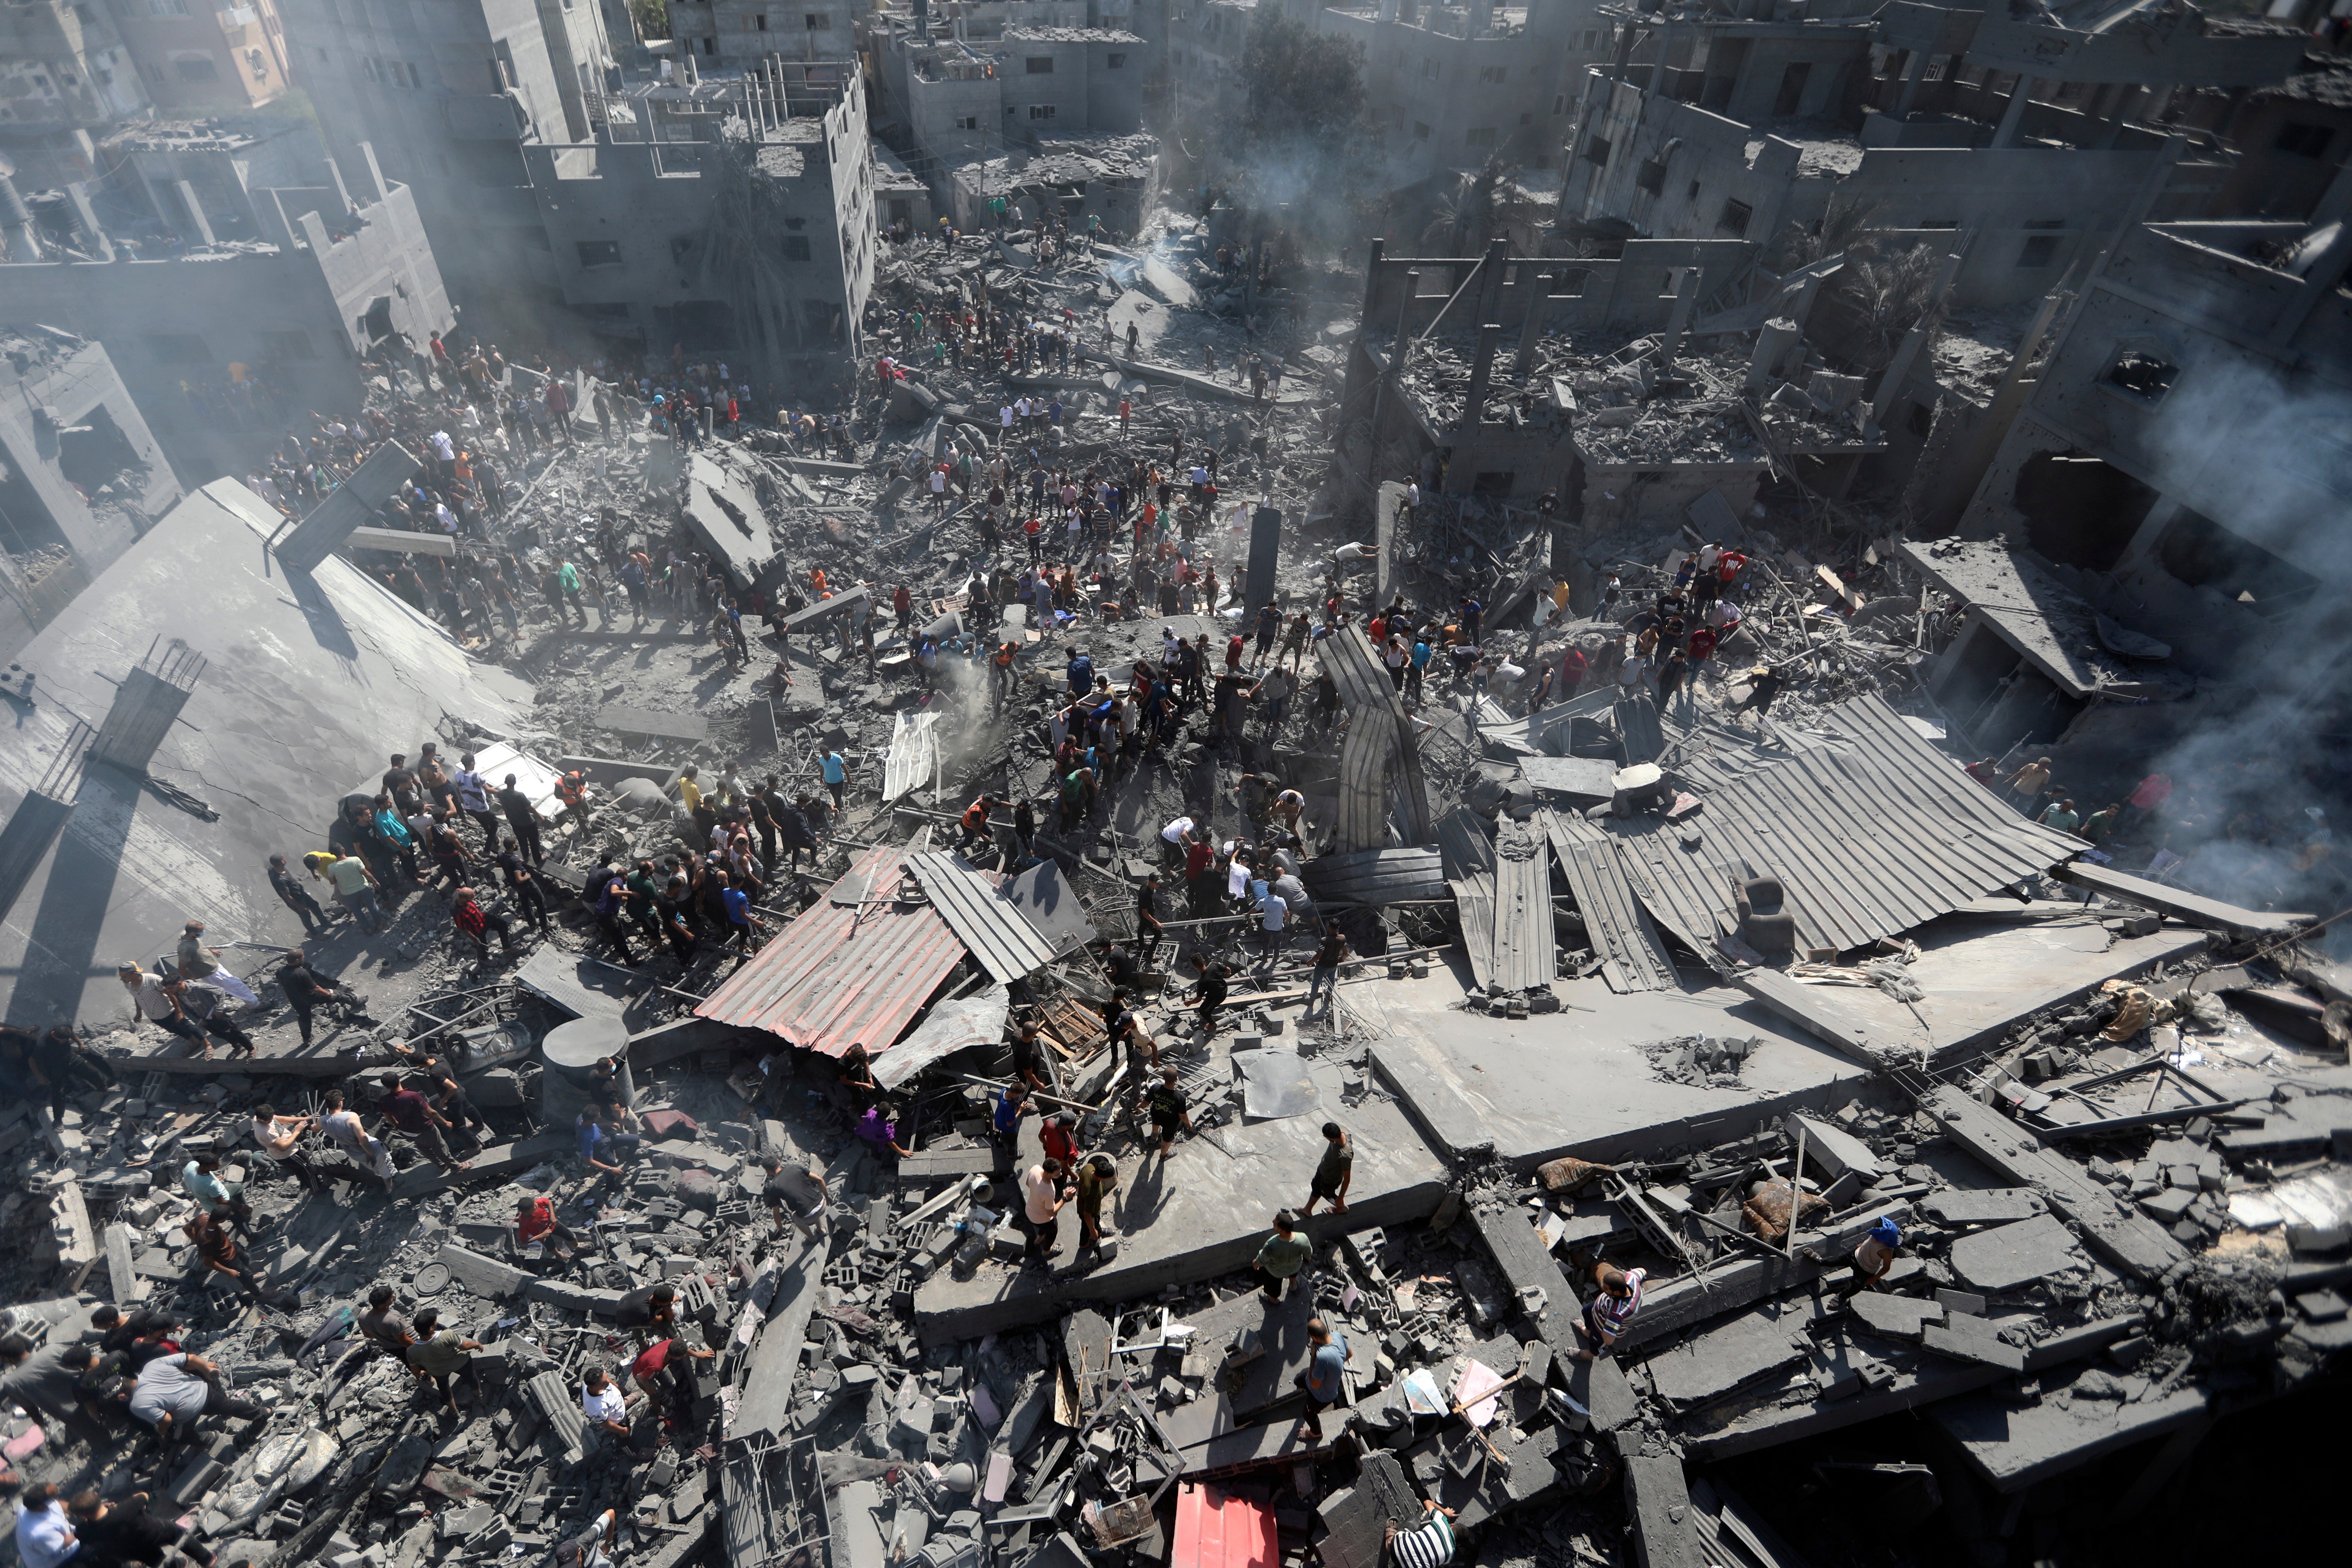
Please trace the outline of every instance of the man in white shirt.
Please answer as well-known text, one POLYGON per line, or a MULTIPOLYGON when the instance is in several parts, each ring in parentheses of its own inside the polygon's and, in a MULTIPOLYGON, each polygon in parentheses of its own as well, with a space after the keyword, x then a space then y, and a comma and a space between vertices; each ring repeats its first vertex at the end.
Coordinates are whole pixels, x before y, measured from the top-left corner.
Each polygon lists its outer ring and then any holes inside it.
POLYGON ((341 1089, 331 1090, 327 1097, 328 1113, 320 1119, 320 1130, 345 1153, 358 1171, 387 1187, 396 1172, 384 1143, 366 1131, 357 1114, 345 1109, 341 1089))
POLYGON ((71 1528, 58 1483, 45 1482, 27 1489, 21 1499, 14 1532, 18 1556, 25 1568, 58 1568, 75 1557, 81 1548, 71 1528))
POLYGON ((299 1151, 300 1135, 316 1119, 306 1117, 280 1117, 270 1105, 265 1104, 257 1107, 251 1121, 251 1134, 261 1155, 271 1163, 291 1172, 305 1191, 317 1190, 326 1184, 313 1165, 299 1151))
POLYGON ((1181 862, 1187 852, 1189 838, 1194 826, 1193 819, 1188 816, 1181 816, 1167 824, 1160 835, 1168 847, 1167 853, 1171 861, 1181 862))
POLYGON ((602 1367, 591 1367, 584 1373, 583 1401, 583 1415, 588 1428, 626 1442, 632 1436, 626 1422, 626 1398, 602 1367))

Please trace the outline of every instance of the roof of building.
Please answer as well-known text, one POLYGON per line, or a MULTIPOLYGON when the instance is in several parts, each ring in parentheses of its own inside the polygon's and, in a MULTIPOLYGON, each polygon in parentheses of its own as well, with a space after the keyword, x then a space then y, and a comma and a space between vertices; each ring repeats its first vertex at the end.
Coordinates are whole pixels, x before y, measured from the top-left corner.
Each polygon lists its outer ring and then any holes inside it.
POLYGON ((2183 676, 2165 665, 2133 664, 2105 649, 2095 607, 2058 578, 2040 558, 2002 540, 1973 541, 1954 538, 1930 542, 1898 541, 1896 550, 1940 588, 1960 599, 2028 663, 2071 698, 2085 699, 2103 691, 2118 696, 2179 695, 2183 676))
POLYGON ((1048 26, 1006 26, 1002 37, 1007 41, 1035 42, 1043 41, 1139 45, 1147 41, 1138 35, 1116 29, 1106 28, 1048 26))
POLYGON ((2282 83, 2256 90, 2253 98, 2290 100, 2338 109, 2352 109, 2352 58, 2305 52, 2301 69, 2282 83))

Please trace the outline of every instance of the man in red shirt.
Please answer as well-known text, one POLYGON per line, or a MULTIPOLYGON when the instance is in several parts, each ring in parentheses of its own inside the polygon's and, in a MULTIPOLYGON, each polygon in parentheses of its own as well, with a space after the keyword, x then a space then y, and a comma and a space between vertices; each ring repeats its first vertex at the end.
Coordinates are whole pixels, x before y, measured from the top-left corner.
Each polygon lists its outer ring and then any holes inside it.
POLYGON ((453 1175, 464 1166, 453 1157, 441 1132, 449 1124, 435 1111, 421 1094, 404 1086, 396 1073, 385 1073, 381 1079, 383 1092, 376 1107, 384 1116, 387 1125, 407 1134, 425 1155, 435 1163, 444 1175, 453 1175))
POLYGON ((579 1237, 556 1218, 552 1198, 543 1194, 525 1196, 518 1199, 516 1226, 518 1244, 526 1249, 542 1237, 551 1237, 569 1249, 562 1256, 574 1256, 587 1249, 579 1237))
POLYGON ((712 1360, 715 1352, 686 1346, 675 1339, 665 1339, 652 1344, 632 1363, 631 1374, 657 1408, 662 1409, 665 1426, 678 1425, 689 1417, 697 1396, 688 1366, 689 1360, 712 1360))
POLYGON ((1574 695, 1587 673, 1589 659, 1580 648, 1571 644, 1563 655, 1560 667, 1560 678, 1555 691, 1556 700, 1564 700, 1574 695))

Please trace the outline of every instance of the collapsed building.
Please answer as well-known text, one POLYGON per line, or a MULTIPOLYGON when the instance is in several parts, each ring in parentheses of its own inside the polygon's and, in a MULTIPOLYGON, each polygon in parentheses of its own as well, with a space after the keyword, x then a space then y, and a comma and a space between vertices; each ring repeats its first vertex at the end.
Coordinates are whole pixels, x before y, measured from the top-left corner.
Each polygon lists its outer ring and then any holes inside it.
POLYGON ((1684 7, 1617 17, 1613 58, 1588 75, 1559 211, 1562 234, 1573 238, 1746 237, 1776 246, 1789 229, 1818 233, 1825 221, 1870 228, 1887 244, 1969 242, 1954 290, 1963 304, 2002 303, 2042 296, 2129 223, 2214 215, 2235 163, 2223 140, 2249 92, 2282 84, 2296 68, 2305 39, 2284 24, 2207 16, 2191 6, 2122 6, 2011 16, 1997 9, 1809 5, 1798 16, 1768 7, 1684 7))
POLYGON ((30 203, 29 222, 12 230, 0 283, 19 320, 37 321, 102 344, 163 449, 184 480, 243 471, 281 435, 289 412, 306 408, 340 420, 358 412, 363 393, 361 360, 386 351, 416 349, 456 321, 410 187, 384 176, 369 144, 360 143, 349 169, 320 153, 316 136, 235 120, 131 125, 101 142, 105 178, 68 183, 30 203))

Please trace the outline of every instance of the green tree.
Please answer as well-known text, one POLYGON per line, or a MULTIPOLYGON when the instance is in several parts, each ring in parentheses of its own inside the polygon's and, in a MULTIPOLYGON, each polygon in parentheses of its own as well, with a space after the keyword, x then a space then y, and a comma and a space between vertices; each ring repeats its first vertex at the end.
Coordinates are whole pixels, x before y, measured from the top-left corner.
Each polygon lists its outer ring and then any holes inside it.
POLYGON ((671 37, 666 0, 628 0, 629 9, 635 22, 641 37, 648 40, 666 38, 671 37))

